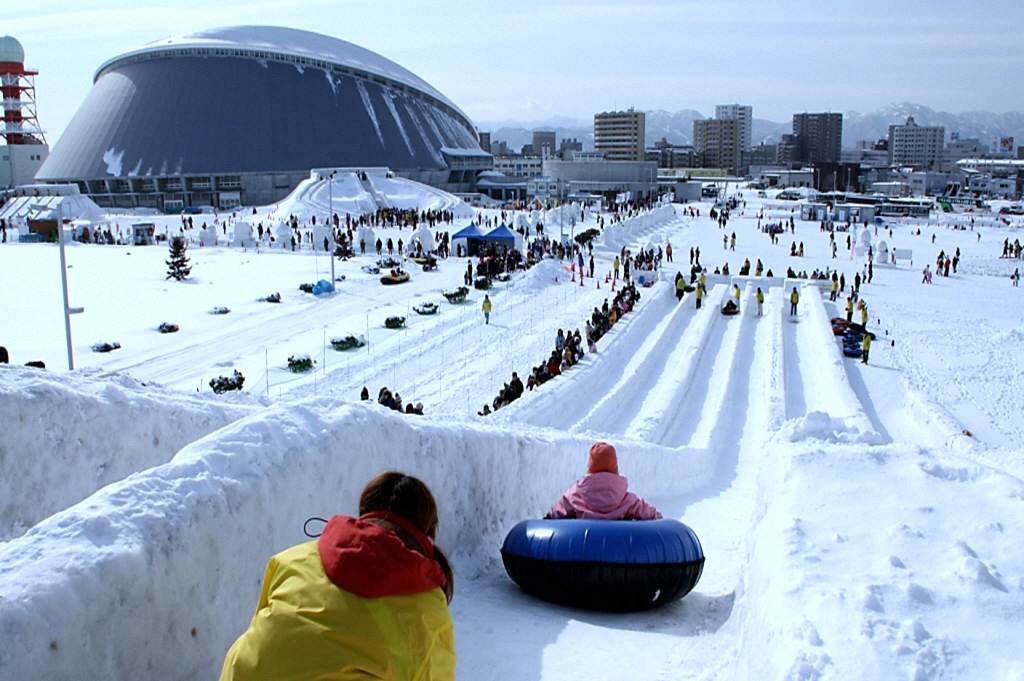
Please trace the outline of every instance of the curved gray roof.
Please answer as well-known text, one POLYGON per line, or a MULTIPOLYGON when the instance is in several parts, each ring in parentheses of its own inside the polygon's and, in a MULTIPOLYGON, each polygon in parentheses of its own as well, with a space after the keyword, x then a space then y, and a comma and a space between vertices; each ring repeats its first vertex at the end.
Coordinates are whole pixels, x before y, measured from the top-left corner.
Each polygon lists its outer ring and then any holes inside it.
POLYGON ((382 77, 370 78, 357 72, 292 61, 217 53, 200 55, 160 52, 137 59, 117 58, 102 67, 92 88, 36 176, 43 181, 93 180, 114 178, 292 172, 332 166, 387 166, 396 170, 436 170, 448 168, 444 155, 461 149, 481 154, 474 129, 456 110, 415 86, 382 77))
POLYGON ((183 51, 232 50, 239 54, 249 52, 262 53, 262 58, 289 58, 324 62, 370 76, 376 76, 415 89, 452 107, 471 124, 469 117, 450 100, 423 79, 396 63, 376 53, 349 42, 325 35, 297 29, 269 26, 234 26, 210 29, 189 34, 161 39, 115 57, 105 62, 98 68, 94 77, 94 82, 108 69, 118 64, 141 58, 163 55, 181 56, 183 51))

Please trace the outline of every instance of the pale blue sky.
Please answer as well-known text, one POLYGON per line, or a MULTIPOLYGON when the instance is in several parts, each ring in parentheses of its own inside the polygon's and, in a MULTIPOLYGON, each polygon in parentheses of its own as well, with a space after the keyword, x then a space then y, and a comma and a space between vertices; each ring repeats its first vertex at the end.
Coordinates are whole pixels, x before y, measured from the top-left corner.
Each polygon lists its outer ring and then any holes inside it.
POLYGON ((863 0, 859 2, 808 0, 650 0, 607 2, 597 0, 501 1, 276 0, 238 1, 181 0, 170 5, 120 0, 38 0, 26 3, 6 3, 0 33, 15 35, 26 48, 28 65, 39 69, 39 113, 52 145, 89 89, 94 69, 107 58, 160 37, 218 26, 241 24, 281 25, 321 32, 361 45, 402 64, 434 85, 478 121, 542 119, 556 114, 586 119, 596 111, 631 106, 646 109, 696 109, 710 116, 716 103, 737 102, 753 104, 756 117, 786 121, 795 110, 868 111, 888 103, 912 101, 950 112, 1024 110, 1024 0, 863 0))

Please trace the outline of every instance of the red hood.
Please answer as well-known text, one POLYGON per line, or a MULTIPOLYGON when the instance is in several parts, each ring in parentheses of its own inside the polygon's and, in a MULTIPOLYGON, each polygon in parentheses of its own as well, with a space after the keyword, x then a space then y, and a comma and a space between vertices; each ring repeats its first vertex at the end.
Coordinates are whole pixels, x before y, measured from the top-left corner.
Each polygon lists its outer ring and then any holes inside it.
POLYGON ((427 555, 434 556, 434 547, 432 541, 405 519, 392 513, 370 513, 357 518, 339 515, 330 519, 319 539, 318 548, 324 570, 328 578, 339 587, 360 597, 373 598, 394 595, 409 595, 425 592, 446 585, 446 579, 438 563, 406 545, 394 532, 368 521, 377 519, 397 525, 419 544, 427 555))

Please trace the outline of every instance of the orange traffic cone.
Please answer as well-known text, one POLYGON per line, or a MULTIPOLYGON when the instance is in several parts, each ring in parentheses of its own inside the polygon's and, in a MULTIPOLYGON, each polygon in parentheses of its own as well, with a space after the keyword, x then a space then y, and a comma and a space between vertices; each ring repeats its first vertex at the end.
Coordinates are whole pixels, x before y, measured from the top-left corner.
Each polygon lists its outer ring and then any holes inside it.
POLYGON ((599 290, 600 290, 600 281, 599 279, 595 279, 596 283, 596 289, 599 290))

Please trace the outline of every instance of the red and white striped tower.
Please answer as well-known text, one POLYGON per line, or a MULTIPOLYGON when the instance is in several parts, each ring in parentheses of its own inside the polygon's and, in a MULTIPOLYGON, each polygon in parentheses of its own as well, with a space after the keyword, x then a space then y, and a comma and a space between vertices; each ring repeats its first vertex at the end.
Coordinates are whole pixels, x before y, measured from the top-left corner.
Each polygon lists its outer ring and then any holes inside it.
POLYGON ((46 141, 43 131, 39 125, 36 109, 35 82, 36 71, 26 69, 24 65, 24 50, 18 41, 10 36, 2 36, 0 40, 0 94, 2 98, 3 119, 0 123, 0 135, 8 146, 25 145, 45 145, 46 141))

